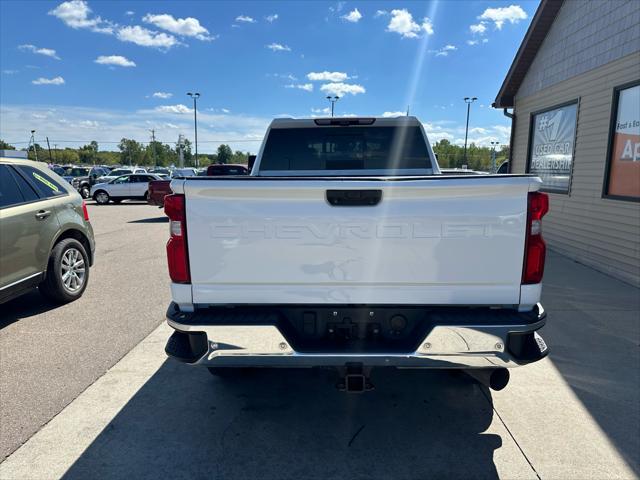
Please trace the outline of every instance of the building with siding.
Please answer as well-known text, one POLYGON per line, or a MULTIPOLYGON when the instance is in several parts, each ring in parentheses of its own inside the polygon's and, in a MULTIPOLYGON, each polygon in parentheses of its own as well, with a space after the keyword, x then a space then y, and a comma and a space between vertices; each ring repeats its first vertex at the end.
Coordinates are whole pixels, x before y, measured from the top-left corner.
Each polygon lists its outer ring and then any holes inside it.
POLYGON ((494 103, 494 108, 503 108, 506 115, 512 118, 510 171, 536 173, 543 179, 543 190, 550 194, 550 211, 544 221, 544 235, 549 248, 634 285, 640 286, 640 0, 542 0, 494 103))

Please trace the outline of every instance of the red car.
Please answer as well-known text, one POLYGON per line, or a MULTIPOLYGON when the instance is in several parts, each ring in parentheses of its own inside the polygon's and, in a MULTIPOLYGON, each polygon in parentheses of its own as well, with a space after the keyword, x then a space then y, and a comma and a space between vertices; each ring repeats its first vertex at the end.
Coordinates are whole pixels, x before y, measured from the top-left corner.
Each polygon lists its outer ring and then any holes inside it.
MULTIPOLYGON (((171 180, 157 180, 149 182, 148 190, 148 204, 157 206, 161 208, 164 207, 164 197, 172 193, 170 186, 171 180)), ((230 164, 212 164, 207 167, 206 176, 213 176, 236 175, 249 175, 249 170, 246 165, 230 164)), ((186 176, 187 172, 183 172, 182 170, 175 172, 180 172, 186 176)))
POLYGON ((157 206, 163 209, 164 205, 164 197, 172 193, 170 188, 170 184, 171 180, 155 180, 149 182, 148 187, 148 204, 157 206))
POLYGON ((245 165, 233 164, 213 164, 207 167, 206 176, 213 176, 236 175, 248 175, 249 171, 245 165))

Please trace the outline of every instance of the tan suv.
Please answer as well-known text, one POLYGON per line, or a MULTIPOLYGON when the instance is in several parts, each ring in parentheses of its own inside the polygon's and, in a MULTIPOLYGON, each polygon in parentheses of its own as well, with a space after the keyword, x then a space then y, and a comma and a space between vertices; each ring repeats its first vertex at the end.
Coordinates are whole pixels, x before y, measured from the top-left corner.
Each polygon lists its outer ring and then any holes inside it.
POLYGON ((83 294, 89 279, 89 268, 93 263, 95 247, 93 231, 84 202, 72 186, 42 163, 18 159, 0 158, 0 303, 5 302, 37 286, 43 295, 53 301, 63 303, 75 300, 83 294))

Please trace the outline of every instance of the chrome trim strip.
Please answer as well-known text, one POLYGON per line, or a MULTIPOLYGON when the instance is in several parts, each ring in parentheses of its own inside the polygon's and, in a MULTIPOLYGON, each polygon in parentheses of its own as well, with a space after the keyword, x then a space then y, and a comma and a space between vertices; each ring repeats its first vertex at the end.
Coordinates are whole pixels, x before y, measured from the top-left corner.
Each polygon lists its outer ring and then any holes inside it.
POLYGON ((38 272, 38 273, 31 275, 20 280, 18 280, 0 288, 0 291, 11 287, 27 281, 37 276, 42 275, 43 272, 38 272))

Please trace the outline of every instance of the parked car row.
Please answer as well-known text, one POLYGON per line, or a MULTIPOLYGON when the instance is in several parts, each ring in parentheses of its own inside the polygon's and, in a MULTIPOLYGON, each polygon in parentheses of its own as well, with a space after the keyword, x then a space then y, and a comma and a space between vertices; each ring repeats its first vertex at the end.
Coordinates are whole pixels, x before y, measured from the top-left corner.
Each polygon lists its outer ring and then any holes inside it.
MULTIPOLYGON (((170 186, 171 179, 162 179, 149 182, 148 195, 147 200, 150 205, 154 205, 163 208, 164 206, 164 197, 172 193, 170 186)), ((204 173, 208 176, 239 175, 249 175, 249 170, 247 166, 234 164, 214 164, 208 166, 204 173)), ((175 169, 171 178, 195 176, 201 176, 195 169, 189 168, 187 169, 175 169)))
POLYGON ((140 173, 132 174, 130 173, 110 179, 106 182, 97 183, 91 187, 90 196, 100 205, 105 205, 112 201, 119 204, 122 200, 128 199, 139 200, 148 200, 148 190, 149 182, 154 181, 161 180, 161 177, 155 174, 145 173, 140 173))

